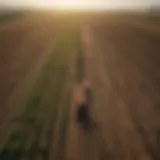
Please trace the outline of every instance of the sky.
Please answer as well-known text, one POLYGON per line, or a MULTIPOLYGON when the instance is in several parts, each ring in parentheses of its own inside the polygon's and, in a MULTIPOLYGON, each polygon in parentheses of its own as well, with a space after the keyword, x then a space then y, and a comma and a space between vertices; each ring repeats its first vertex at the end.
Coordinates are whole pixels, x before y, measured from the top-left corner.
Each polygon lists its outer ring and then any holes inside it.
POLYGON ((0 6, 20 7, 31 7, 40 8, 44 7, 47 8, 56 8, 54 9, 60 8, 83 9, 103 9, 122 8, 131 9, 143 7, 146 8, 154 4, 160 5, 160 0, 0 0, 0 6))

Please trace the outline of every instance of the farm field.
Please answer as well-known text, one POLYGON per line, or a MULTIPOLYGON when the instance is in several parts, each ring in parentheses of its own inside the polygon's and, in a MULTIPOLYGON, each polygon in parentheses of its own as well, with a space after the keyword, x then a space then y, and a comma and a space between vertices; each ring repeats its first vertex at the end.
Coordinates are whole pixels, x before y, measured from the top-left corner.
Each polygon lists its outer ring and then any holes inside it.
MULTIPOLYGON (((97 124, 97 128, 93 134, 88 137, 80 130, 75 121, 75 105, 71 108, 70 121, 67 151, 66 159, 84 160, 93 159, 109 159, 113 160, 146 159, 150 160, 155 159, 159 159, 159 109, 159 90, 160 84, 159 73, 160 65, 159 67, 160 59, 159 53, 160 47, 160 37, 158 25, 152 28, 153 24, 149 21, 146 28, 146 22, 140 22, 134 18, 129 20, 117 15, 103 15, 95 15, 91 18, 89 18, 87 23, 85 23, 81 31, 82 47, 82 52, 84 56, 85 67, 84 79, 90 82, 93 90, 93 100, 92 113, 97 124)), ((75 91, 75 101, 79 95, 79 91, 75 91)))
MULTIPOLYGON (((73 61, 72 55, 68 56, 69 49, 72 53, 75 47, 69 48, 72 40, 72 33, 70 33, 71 27, 62 27, 61 23, 54 18, 53 14, 47 13, 37 13, 27 17, 10 22, 1 26, 1 54, 1 66, 1 109, 0 144, 1 148, 0 153, 0 159, 18 159, 23 157, 31 159, 34 159, 38 157, 47 157, 51 138, 53 133, 52 130, 56 116, 58 107, 63 88, 67 88, 65 92, 69 97, 69 89, 71 86, 70 82, 66 83, 70 77, 69 70, 69 62, 73 61), (53 96, 55 97, 55 101, 52 103, 53 96), (71 38, 71 41, 67 40, 71 38)), ((69 103, 67 97, 64 97, 64 103, 69 103)))
POLYGON ((160 31, 159 24, 151 21, 141 21, 133 17, 129 18, 115 13, 68 13, 36 12, 20 18, 5 22, 0 24, 0 75, 1 79, 0 88, 0 100, 1 104, 0 113, 0 160, 20 160, 24 159, 29 160, 104 160, 155 160, 160 158, 159 150, 160 148, 160 114, 159 110, 160 104, 160 77, 159 73, 160 67, 160 31), (83 81, 89 82, 93 92, 93 105, 91 106, 91 113, 96 124, 95 128, 90 135, 86 135, 76 122, 76 111, 77 103, 83 99, 82 88, 83 81))

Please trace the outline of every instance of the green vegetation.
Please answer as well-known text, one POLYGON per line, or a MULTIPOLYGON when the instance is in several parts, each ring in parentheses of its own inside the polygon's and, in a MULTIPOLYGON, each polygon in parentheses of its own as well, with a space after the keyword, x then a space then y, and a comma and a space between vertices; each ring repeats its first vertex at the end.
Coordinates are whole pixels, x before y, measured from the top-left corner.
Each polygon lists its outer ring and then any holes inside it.
POLYGON ((79 38, 77 42, 78 46, 78 52, 76 62, 76 66, 77 80, 80 84, 81 83, 83 79, 84 75, 84 57, 81 44, 83 44, 79 41, 81 40, 79 38))
POLYGON ((21 11, 11 11, 9 12, 1 13, 0 16, 0 23, 3 22, 7 22, 13 20, 17 18, 21 18, 27 15, 28 13, 29 12, 21 11))
MULTIPOLYGON (((70 58, 75 40, 75 35, 74 24, 64 28, 64 32, 53 49, 53 53, 50 54, 41 70, 41 73, 37 79, 37 81, 32 89, 28 95, 26 101, 22 107, 24 109, 22 113, 12 124, 11 133, 7 143, 1 151, 0 156, 0 160, 13 159, 11 160, 18 159, 23 159, 27 160, 37 159, 39 156, 42 159, 47 159, 48 154, 51 142, 54 132, 54 125, 57 119, 58 106, 61 100, 61 97, 66 80, 69 74, 69 66, 70 58)), ((67 125, 68 113, 69 102, 70 96, 70 89, 67 94, 66 105, 64 109, 62 124, 61 129, 62 134, 61 138, 60 147, 64 143, 67 125)))
POLYGON ((65 101, 65 105, 63 109, 63 113, 61 126, 59 134, 60 134, 59 138, 58 147, 57 154, 57 158, 58 160, 62 160, 64 159, 65 151, 66 145, 65 147, 67 132, 68 120, 69 116, 68 118, 69 114, 69 109, 71 97, 71 90, 72 92, 71 87, 67 94, 65 101))

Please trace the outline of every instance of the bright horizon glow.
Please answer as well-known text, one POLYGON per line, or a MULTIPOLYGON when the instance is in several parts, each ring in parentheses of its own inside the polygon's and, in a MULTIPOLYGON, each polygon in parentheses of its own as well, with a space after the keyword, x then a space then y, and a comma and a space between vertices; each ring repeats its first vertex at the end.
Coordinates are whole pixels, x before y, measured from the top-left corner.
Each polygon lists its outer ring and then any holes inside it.
POLYGON ((39 4, 39 7, 47 7, 57 9, 63 9, 68 10, 72 9, 79 10, 98 10, 115 9, 120 9, 124 8, 129 9, 142 8, 146 8, 148 5, 147 0, 40 0, 41 2, 41 4, 39 4))
MULTIPOLYGON (((148 4, 147 1, 149 0, 41 0, 34 6, 37 8, 45 8, 57 10, 103 10, 120 9, 135 10, 140 9, 144 9, 148 8, 148 4)), ((34 0, 31 2, 35 1, 36 2, 38 0, 34 0)))
POLYGON ((59 10, 99 10, 118 9, 125 9, 129 10, 140 9, 144 9, 148 8, 151 1, 149 0, 0 0, 1 1, 0 4, 13 8, 29 8, 42 9, 40 8, 59 10))

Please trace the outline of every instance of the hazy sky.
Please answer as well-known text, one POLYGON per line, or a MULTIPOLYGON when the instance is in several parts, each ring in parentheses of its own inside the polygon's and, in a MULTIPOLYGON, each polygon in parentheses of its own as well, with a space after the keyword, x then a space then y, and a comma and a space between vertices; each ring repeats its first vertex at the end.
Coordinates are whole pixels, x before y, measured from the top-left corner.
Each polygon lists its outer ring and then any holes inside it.
POLYGON ((60 7, 69 8, 97 8, 101 9, 110 8, 132 8, 143 7, 147 7, 151 5, 149 4, 159 4, 160 6, 160 0, 0 0, 0 5, 11 6, 19 6, 40 7, 52 7, 56 8, 60 7))

